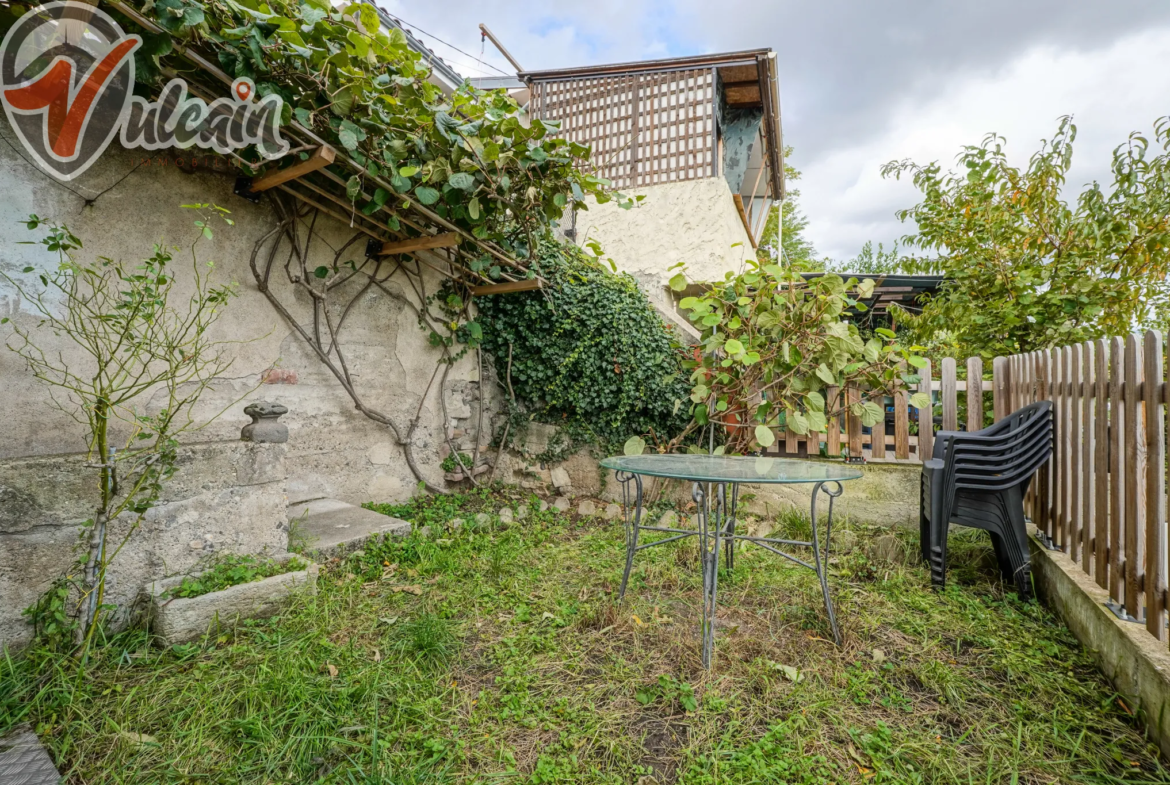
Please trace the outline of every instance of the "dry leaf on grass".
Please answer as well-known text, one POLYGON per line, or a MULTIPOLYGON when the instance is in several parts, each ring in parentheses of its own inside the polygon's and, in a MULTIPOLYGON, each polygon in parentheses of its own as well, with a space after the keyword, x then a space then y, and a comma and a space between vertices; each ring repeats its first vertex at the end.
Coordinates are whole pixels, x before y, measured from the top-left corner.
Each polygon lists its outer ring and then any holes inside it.
POLYGON ((418 585, 402 585, 391 587, 391 590, 395 593, 408 593, 417 596, 423 593, 422 587, 418 585))
POLYGON ((158 744, 157 739, 151 735, 125 731, 120 731, 119 736, 128 741, 135 744, 158 744))
POLYGON ((331 678, 335 679, 339 674, 338 668, 329 662, 325 662, 320 669, 323 672, 328 672, 331 678))
POLYGON ((379 650, 374 649, 373 653, 372 658, 375 663, 381 662, 382 656, 379 650))

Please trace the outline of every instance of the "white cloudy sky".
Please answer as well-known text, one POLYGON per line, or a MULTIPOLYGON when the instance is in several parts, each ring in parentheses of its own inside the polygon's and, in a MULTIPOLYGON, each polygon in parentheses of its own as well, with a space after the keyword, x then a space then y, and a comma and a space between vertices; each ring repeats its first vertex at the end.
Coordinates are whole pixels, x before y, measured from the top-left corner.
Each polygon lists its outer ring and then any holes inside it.
POLYGON ((991 130, 1007 137, 1009 153, 1022 165, 1063 114, 1075 114, 1079 132, 1071 186, 1107 177, 1111 150, 1133 130, 1151 131, 1154 119, 1170 113, 1170 3, 1166 0, 983 0, 977 3, 945 0, 613 0, 567 3, 547 0, 378 0, 387 11, 403 19, 460 72, 473 77, 510 69, 489 43, 482 51, 477 23, 486 22, 526 69, 539 69, 765 47, 778 51, 785 139, 795 147, 794 164, 803 171, 801 205, 810 219, 809 235, 821 254, 847 260, 868 240, 891 243, 907 231, 893 213, 917 201, 912 185, 881 179, 878 167, 892 159, 950 162, 963 144, 975 144, 991 130), (464 50, 457 53, 437 39, 464 50))

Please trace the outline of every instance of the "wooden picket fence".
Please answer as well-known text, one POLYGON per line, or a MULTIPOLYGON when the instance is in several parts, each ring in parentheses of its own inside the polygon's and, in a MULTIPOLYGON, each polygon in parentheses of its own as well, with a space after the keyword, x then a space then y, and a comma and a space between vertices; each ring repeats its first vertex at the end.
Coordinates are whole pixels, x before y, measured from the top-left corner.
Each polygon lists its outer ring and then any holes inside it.
POLYGON ((1151 636, 1167 641, 1166 405, 1170 387, 1167 383, 1162 334, 1151 332, 1005 358, 1007 411, 1038 400, 1054 401, 1055 435, 1053 459, 1040 471, 1027 500, 1029 515, 1054 546, 1064 551, 1112 597, 1117 615, 1144 622, 1151 636))
MULTIPOLYGON (((1052 400, 1055 426, 1053 457, 1037 474, 1026 500, 1026 511, 1053 548, 1063 551, 1110 594, 1115 614, 1145 624, 1149 633, 1161 641, 1167 641, 1167 488, 1170 478, 1166 455, 1170 382, 1161 333, 1151 332, 995 359, 990 381, 984 380, 982 360, 973 357, 966 362, 967 380, 957 380, 957 362, 944 358, 938 380, 932 377, 930 365, 922 369, 919 390, 931 394, 942 410, 942 430, 958 430, 960 393, 967 402, 966 430, 979 430, 986 421, 985 390, 990 389, 993 420, 1038 400, 1052 400)), ((921 420, 908 404, 908 392, 893 396, 893 427, 888 430, 884 422, 865 432, 858 418, 846 415, 844 423, 831 423, 827 434, 809 436, 812 443, 790 432, 769 451, 781 455, 819 454, 822 441, 829 456, 861 456, 872 462, 918 463, 932 453, 934 422, 924 411, 921 420), (918 420, 918 434, 911 434, 910 422, 918 420)), ((850 389, 846 401, 858 400, 860 393, 850 389)))
MULTIPOLYGON (((802 435, 789 431, 769 450, 770 454, 797 456, 817 455, 861 457, 868 463, 921 463, 923 456, 931 456, 935 424, 930 413, 918 411, 909 405, 909 397, 914 390, 900 390, 886 403, 887 417, 872 427, 863 427, 859 417, 847 415, 830 419, 827 433, 802 435)), ((959 430, 960 403, 965 401, 967 408, 964 426, 968 431, 983 428, 987 411, 987 384, 984 380, 984 366, 981 358, 975 357, 965 361, 966 379, 958 379, 958 363, 952 358, 943 358, 938 378, 933 378, 930 362, 918 372, 921 380, 916 390, 930 394, 936 406, 941 405, 941 430, 959 430)), ((859 402, 863 394, 857 389, 846 389, 845 403, 859 402)), ((839 388, 828 388, 826 398, 831 401, 837 399, 839 388)))

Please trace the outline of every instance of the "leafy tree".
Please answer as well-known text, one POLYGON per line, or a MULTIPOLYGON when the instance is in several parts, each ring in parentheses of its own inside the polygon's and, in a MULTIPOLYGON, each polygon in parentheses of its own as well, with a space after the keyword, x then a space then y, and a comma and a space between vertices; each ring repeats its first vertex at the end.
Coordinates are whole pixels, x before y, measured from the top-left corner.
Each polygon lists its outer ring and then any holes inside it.
MULTIPOLYGON (((788 265, 803 271, 816 271, 825 269, 826 260, 816 258, 817 253, 813 244, 803 234, 809 222, 799 207, 800 190, 788 188, 785 200, 770 210, 759 244, 757 255, 761 262, 788 265), (779 232, 782 220, 783 232, 779 232), (778 234, 781 240, 777 244, 778 234)), ((790 165, 793 148, 789 145, 785 150, 785 180, 790 183, 801 179, 801 172, 790 165)))
POLYGON ((1085 186, 1072 205, 1061 197, 1072 161, 1076 128, 1070 117, 1063 117, 1052 140, 1045 140, 1023 169, 1008 164, 1003 137, 988 135, 979 146, 965 146, 957 159, 959 172, 943 172, 937 162, 922 166, 909 161, 889 162, 882 169, 884 177, 910 176, 924 197, 917 206, 897 213, 903 221, 914 220, 918 232, 904 237, 904 244, 922 253, 905 260, 908 271, 944 273, 948 280, 919 317, 901 311, 897 318, 920 342, 986 358, 1065 345, 1146 326, 1164 324, 1170 311, 1166 279, 1170 266, 1170 117, 1157 120, 1152 142, 1137 131, 1112 152, 1112 183, 1104 189, 1097 181, 1085 186))
POLYGON ((895 273, 901 271, 901 262, 896 243, 889 251, 885 250, 883 244, 879 243, 875 251, 872 242, 867 241, 859 254, 848 261, 834 264, 829 268, 845 273, 884 274, 895 273))
MULTIPOLYGON (((882 397, 900 388, 913 387, 919 379, 912 371, 926 363, 896 342, 894 332, 880 327, 866 340, 853 322, 841 319, 843 313, 873 293, 873 279, 846 281, 832 273, 807 281, 793 268, 750 260, 746 271, 737 275, 731 273, 701 296, 684 298, 679 305, 704 336, 700 350, 682 363, 690 373, 690 426, 664 447, 674 449, 692 432, 715 420, 727 426, 726 451, 741 454, 774 444, 777 430, 788 427, 799 434, 827 431, 829 419, 847 409, 869 427, 883 418, 882 397), (856 383, 863 391, 861 400, 847 404, 841 391, 856 383)), ((927 406, 924 394, 915 393, 910 405, 927 406)), ((681 273, 670 284, 678 291, 687 285, 681 273)))

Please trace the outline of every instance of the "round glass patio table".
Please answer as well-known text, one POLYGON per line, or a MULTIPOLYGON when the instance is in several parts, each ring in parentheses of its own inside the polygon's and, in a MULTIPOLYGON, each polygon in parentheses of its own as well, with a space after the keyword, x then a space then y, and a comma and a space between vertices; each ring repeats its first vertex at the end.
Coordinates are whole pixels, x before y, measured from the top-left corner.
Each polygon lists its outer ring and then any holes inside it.
POLYGON ((842 483, 862 477, 862 473, 856 466, 790 458, 701 455, 660 455, 616 456, 601 460, 601 466, 613 470, 623 489, 626 560, 618 601, 624 597, 636 552, 692 536, 699 537, 703 590, 703 610, 701 620, 703 665, 710 669, 713 658, 719 551, 723 545, 727 569, 733 569, 735 541, 750 542, 817 573, 834 642, 842 643, 826 579, 834 502, 843 492, 842 483), (740 484, 811 484, 811 541, 751 536, 736 533, 736 514, 740 484), (643 475, 693 482, 692 496, 697 506, 698 530, 643 524, 643 475), (829 498, 823 550, 820 546, 817 501, 821 492, 829 498), (781 550, 785 547, 811 548, 812 563, 781 550), (651 542, 638 543, 640 532, 667 533, 671 536, 651 542))

